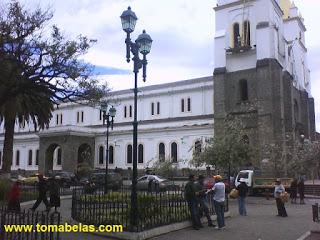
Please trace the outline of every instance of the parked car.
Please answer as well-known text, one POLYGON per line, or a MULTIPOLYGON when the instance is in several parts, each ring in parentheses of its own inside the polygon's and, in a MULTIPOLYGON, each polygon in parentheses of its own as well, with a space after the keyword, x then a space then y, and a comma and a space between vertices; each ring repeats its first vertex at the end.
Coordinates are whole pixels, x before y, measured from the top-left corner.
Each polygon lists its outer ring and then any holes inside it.
MULTIPOLYGON (((108 175, 107 180, 107 184, 109 189, 117 190, 121 188, 123 184, 121 175, 119 173, 109 172, 108 175)), ((106 185, 105 184, 105 173, 103 172, 93 172, 95 173, 91 173, 89 177, 89 181, 94 183, 97 187, 106 185)))
POLYGON ((169 180, 157 175, 145 175, 137 179, 137 188, 138 190, 153 191, 159 191, 174 190, 178 188, 178 185, 176 185, 171 181, 169 181, 169 180))
POLYGON ((70 187, 71 185, 76 183, 76 177, 74 173, 65 171, 57 171, 52 174, 53 177, 59 177, 59 182, 60 186, 66 187, 70 187))
POLYGON ((30 177, 26 177, 22 179, 21 178, 21 182, 27 185, 35 185, 39 182, 38 177, 38 175, 37 174, 33 174, 33 175, 28 176, 30 177))

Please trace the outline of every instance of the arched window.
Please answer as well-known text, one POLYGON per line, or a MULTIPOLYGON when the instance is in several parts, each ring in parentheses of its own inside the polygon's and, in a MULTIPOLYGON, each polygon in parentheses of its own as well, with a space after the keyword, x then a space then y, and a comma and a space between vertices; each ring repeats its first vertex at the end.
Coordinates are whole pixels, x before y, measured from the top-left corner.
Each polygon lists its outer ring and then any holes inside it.
POLYGON ((240 100, 243 101, 247 101, 248 99, 248 87, 247 80, 243 79, 242 78, 239 82, 240 96, 240 100))
POLYGON ((114 147, 113 146, 109 146, 109 164, 114 164, 114 147))
POLYGON ((20 152, 18 149, 16 152, 16 166, 19 166, 20 162, 20 152))
POLYGON ((31 166, 32 164, 32 154, 33 156, 31 148, 28 153, 28 165, 31 166))
POLYGON ((61 165, 62 161, 62 152, 60 146, 57 151, 57 165, 61 165))
POLYGON ((132 163, 132 159, 133 155, 132 150, 132 145, 128 145, 127 148, 127 163, 130 164, 132 163))
POLYGON ((139 144, 138 149, 138 163, 143 163, 144 159, 144 152, 143 145, 141 144, 139 144))
POLYGON ((104 162, 104 150, 103 146, 100 146, 99 149, 99 155, 98 153, 99 160, 99 164, 103 164, 104 162))
POLYGON ((242 46, 241 45, 240 32, 240 28, 238 23, 234 23, 233 26, 233 46, 234 48, 242 46))
POLYGON ((245 46, 249 46, 251 45, 250 34, 250 22, 248 21, 244 21, 243 26, 243 32, 244 30, 243 34, 244 38, 243 41, 244 39, 244 44, 245 46))
POLYGON ((200 140, 197 140, 195 143, 195 152, 197 153, 201 153, 201 151, 202 145, 200 140))
POLYGON ((171 143, 171 158, 172 162, 176 163, 177 161, 177 144, 178 143, 175 142, 171 143))
POLYGON ((159 146, 159 161, 161 162, 165 161, 165 147, 164 143, 160 143, 159 146))

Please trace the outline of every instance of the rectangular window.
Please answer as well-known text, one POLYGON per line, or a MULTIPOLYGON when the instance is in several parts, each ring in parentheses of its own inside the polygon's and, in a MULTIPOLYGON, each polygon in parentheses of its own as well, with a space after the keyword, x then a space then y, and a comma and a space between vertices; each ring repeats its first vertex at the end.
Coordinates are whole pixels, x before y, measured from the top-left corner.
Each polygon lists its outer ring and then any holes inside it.
POLYGON ((124 118, 128 117, 127 116, 127 108, 128 107, 124 106, 124 118))
POLYGON ((32 150, 29 150, 28 159, 28 165, 31 166, 32 164, 32 150))
POLYGON ((60 114, 60 122, 61 126, 63 122, 63 116, 64 115, 60 114))
POLYGON ((81 121, 83 124, 84 120, 84 113, 85 112, 81 111, 81 121))
POLYGON ((56 125, 60 124, 59 123, 59 115, 57 113, 56 118, 56 125))
POLYGON ((160 102, 157 102, 157 113, 159 116, 160 112, 160 102))
POLYGON ((100 110, 99 120, 101 121, 102 119, 102 110, 100 110))
POLYGON ((154 103, 152 101, 151 106, 151 115, 154 115, 154 103))
POLYGON ((182 112, 186 111, 184 109, 184 99, 181 99, 181 112, 182 112))
POLYGON ((16 166, 19 166, 20 162, 20 152, 18 149, 16 152, 16 166))
POLYGON ((132 105, 130 105, 129 108, 129 117, 132 117, 132 105))
POLYGON ((36 165, 39 165, 39 151, 37 148, 36 153, 36 165))
POLYGON ((187 111, 190 112, 191 110, 191 100, 189 97, 187 100, 187 111))
POLYGON ((80 117, 80 113, 78 111, 77 113, 77 123, 79 123, 80 117))

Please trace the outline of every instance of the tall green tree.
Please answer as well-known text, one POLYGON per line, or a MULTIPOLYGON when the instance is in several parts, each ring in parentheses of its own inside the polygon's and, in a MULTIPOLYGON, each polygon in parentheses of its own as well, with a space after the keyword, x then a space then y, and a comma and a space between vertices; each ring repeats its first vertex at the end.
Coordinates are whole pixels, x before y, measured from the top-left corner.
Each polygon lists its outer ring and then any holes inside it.
POLYGON ((252 157, 254 153, 254 147, 251 146, 248 141, 245 128, 240 119, 232 116, 228 116, 224 122, 224 127, 223 132, 225 133, 218 136, 214 136, 203 148, 200 152, 194 152, 193 156, 193 160, 191 162, 193 166, 212 165, 218 168, 226 169, 231 167, 236 168, 241 166, 250 164, 252 157))
POLYGON ((12 160, 14 128, 16 121, 20 124, 33 123, 36 130, 48 127, 54 106, 67 101, 78 101, 84 103, 88 100, 96 100, 101 98, 107 90, 107 86, 99 86, 96 80, 91 79, 92 67, 80 59, 95 41, 80 35, 75 40, 70 40, 65 37, 57 26, 48 27, 53 15, 50 10, 43 10, 39 8, 31 10, 21 5, 18 0, 14 0, 9 3, 0 6, 3 10, 0 15, 0 124, 4 122, 5 133, 2 171, 10 174, 12 160))

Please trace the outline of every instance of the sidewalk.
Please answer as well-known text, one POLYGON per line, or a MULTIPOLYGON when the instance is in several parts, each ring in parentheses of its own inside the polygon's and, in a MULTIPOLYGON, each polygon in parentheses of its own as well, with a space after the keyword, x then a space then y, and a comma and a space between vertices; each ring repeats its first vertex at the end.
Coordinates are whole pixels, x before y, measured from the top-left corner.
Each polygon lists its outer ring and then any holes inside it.
MULTIPOLYGON (((230 204, 231 218, 226 219, 227 229, 223 231, 218 231, 212 228, 206 227, 198 231, 189 228, 173 232, 158 237, 152 238, 155 240, 169 240, 173 239, 178 240, 194 239, 207 240, 223 240, 236 239, 233 237, 237 236, 236 240, 296 240, 304 233, 310 230, 320 230, 320 225, 312 222, 312 216, 311 205, 320 200, 316 199, 306 199, 305 205, 287 203, 286 206, 289 218, 282 218, 276 217, 276 208, 274 199, 267 200, 260 197, 249 197, 247 203, 248 217, 240 217, 237 208, 237 202, 234 200, 230 200, 230 204)), ((61 233, 61 240, 94 240, 111 239, 86 233, 61 233)), ((66 222, 71 223, 71 198, 65 198, 61 200, 61 206, 60 210, 62 223, 66 222)), ((27 209, 31 207, 33 202, 23 203, 22 208, 27 209)), ((41 204, 37 210, 45 210, 44 204, 41 204)))

